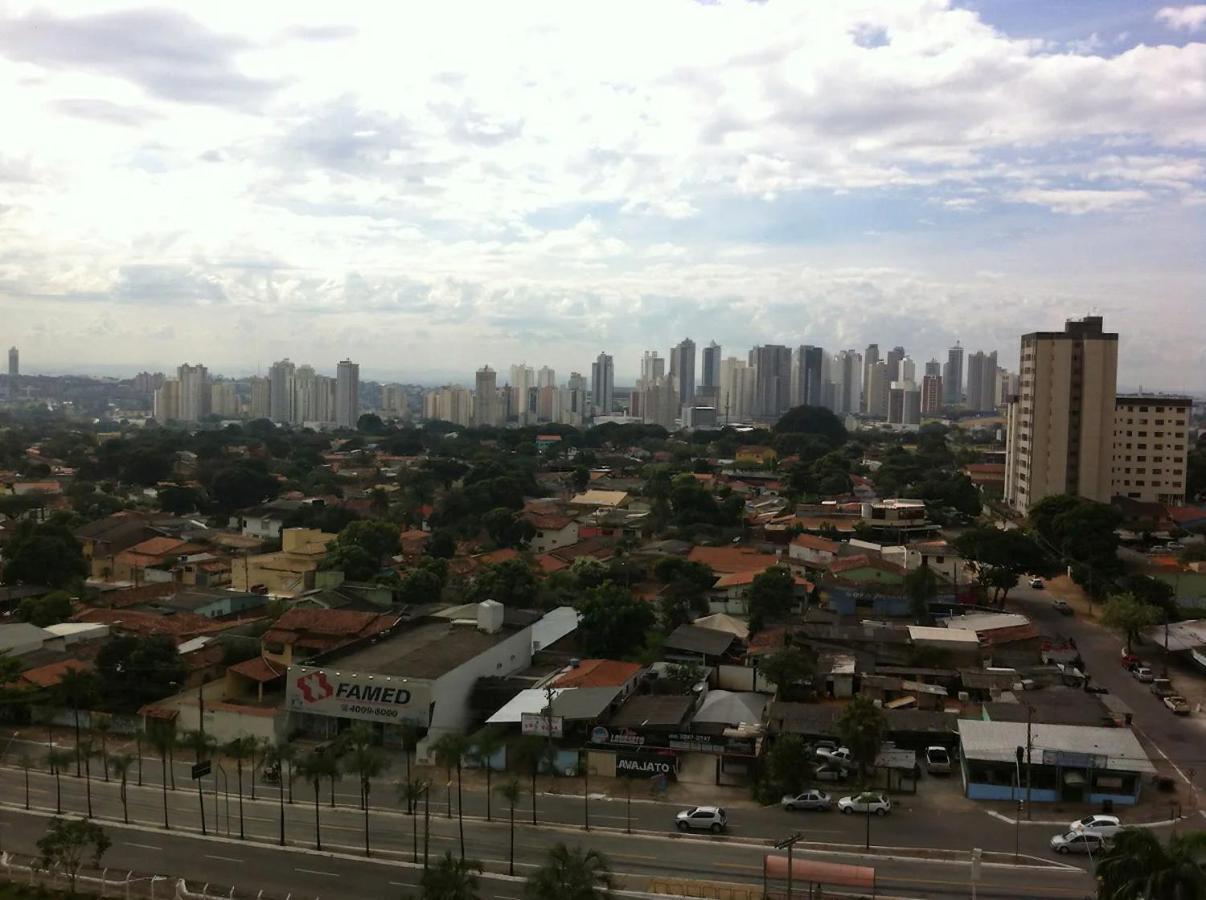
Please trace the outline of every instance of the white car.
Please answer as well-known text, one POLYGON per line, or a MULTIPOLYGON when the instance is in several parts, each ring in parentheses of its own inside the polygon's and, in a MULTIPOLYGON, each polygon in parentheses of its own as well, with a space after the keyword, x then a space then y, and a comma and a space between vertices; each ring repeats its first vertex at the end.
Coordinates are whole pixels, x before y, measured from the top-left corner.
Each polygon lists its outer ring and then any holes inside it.
POLYGON ((839 782, 845 780, 847 776, 847 772, 846 767, 840 764, 839 760, 832 763, 819 766, 814 770, 813 775, 814 780, 822 782, 839 782))
POLYGON ((852 762, 852 751, 847 747, 843 746, 835 749, 824 747, 817 747, 814 752, 816 756, 824 760, 831 761, 838 761, 842 763, 847 763, 852 762))
POLYGON ((1095 835, 1101 838, 1107 838, 1112 837, 1122 830, 1122 824, 1117 816, 1102 814, 1094 814, 1071 822, 1069 828, 1070 832, 1083 833, 1095 835))
POLYGON ((1085 853, 1090 854, 1098 852, 1104 848, 1105 838, 1096 834, 1076 831, 1070 831, 1066 833, 1054 835, 1050 841, 1051 848, 1057 853, 1063 854, 1076 853, 1085 853))
POLYGON ((1029 582, 1031 589, 1044 589, 1044 583, 1042 579, 1038 577, 1032 577, 1029 582))
POLYGON ((676 827, 681 831, 695 830, 700 831, 709 831, 713 833, 718 833, 725 830, 727 826, 727 814, 723 808, 711 806, 701 806, 687 809, 678 813, 676 817, 676 827))
POLYGON ((1132 671, 1133 677, 1138 681, 1142 683, 1151 683, 1155 678, 1153 671, 1147 666, 1140 665, 1132 671))
POLYGON ((949 774, 952 769, 950 754, 946 747, 938 745, 926 747, 925 755, 926 769, 930 774, 949 774))
POLYGON ((841 813, 846 814, 858 813, 863 814, 875 814, 881 816, 887 815, 891 810, 891 803, 885 794, 873 792, 865 792, 860 794, 841 798, 838 802, 837 807, 841 813))

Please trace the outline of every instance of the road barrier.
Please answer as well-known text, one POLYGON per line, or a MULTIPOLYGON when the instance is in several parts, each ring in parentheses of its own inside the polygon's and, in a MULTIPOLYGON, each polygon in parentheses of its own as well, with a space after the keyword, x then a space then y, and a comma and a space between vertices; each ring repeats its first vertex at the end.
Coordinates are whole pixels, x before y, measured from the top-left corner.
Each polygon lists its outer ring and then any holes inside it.
POLYGON ((762 900, 763 892, 760 886, 752 885, 697 881, 687 879, 669 878, 651 878, 648 883, 647 893, 678 897, 697 898, 697 900, 762 900))
MULTIPOLYGON (((282 900, 262 892, 236 891, 236 888, 206 884, 195 890, 183 879, 159 875, 109 869, 92 869, 81 867, 76 876, 76 888, 96 892, 100 898, 112 898, 162 900, 282 900)), ((6 852, 0 854, 0 870, 5 881, 62 890, 71 888, 70 873, 59 867, 49 869, 41 867, 36 859, 6 852)), ((300 896, 291 895, 283 900, 309 900, 300 896)))

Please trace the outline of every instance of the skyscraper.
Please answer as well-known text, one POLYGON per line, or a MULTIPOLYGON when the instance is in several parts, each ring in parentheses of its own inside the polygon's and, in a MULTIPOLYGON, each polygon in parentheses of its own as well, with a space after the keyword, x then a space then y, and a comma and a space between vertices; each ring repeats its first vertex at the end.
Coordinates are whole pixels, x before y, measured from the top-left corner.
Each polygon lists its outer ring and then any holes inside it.
POLYGON ((293 421, 294 390, 295 365, 287 358, 272 364, 269 374, 270 386, 270 417, 274 422, 287 423, 293 421))
POLYGON ((320 390, 317 373, 313 367, 308 365, 301 365, 295 368, 293 379, 293 395, 291 407, 290 421, 297 425, 307 422, 318 423, 326 420, 320 414, 320 390))
POLYGON ((822 373, 824 353, 822 348, 809 345, 802 345, 793 352, 792 364, 790 402, 792 406, 804 405, 819 406, 823 404, 823 390, 822 373))
POLYGON ((900 365, 906 354, 903 346, 896 346, 891 349, 886 356, 886 362, 888 374, 890 381, 897 381, 901 380, 900 365))
POLYGON ((611 414, 614 408, 614 362, 612 356, 602 351, 592 365, 592 377, 591 381, 592 401, 595 416, 607 416, 611 414))
POLYGON ((791 352, 786 346, 769 344, 755 347, 749 352, 749 364, 755 369, 755 390, 752 415, 766 419, 776 418, 790 408, 791 352))
MULTIPOLYGON (((921 400, 921 413, 925 415, 934 415, 942 411, 944 399, 942 376, 938 374, 932 374, 927 372, 922 381, 921 400)), ((927 364, 927 370, 932 366, 938 368, 938 362, 927 364)))
POLYGON ((833 387, 833 403, 832 408, 835 413, 841 415, 858 412, 861 408, 860 401, 863 395, 862 379, 864 368, 864 358, 855 350, 849 349, 835 354, 831 361, 830 376, 833 387))
POLYGON ((916 364, 912 358, 908 356, 904 356, 900 361, 899 368, 899 376, 896 381, 917 383, 916 370, 916 364))
POLYGON ((253 419, 270 418, 271 408, 271 380, 260 376, 254 376, 249 379, 250 391, 249 417, 253 419))
POLYGON ((475 378, 475 385, 473 409, 473 424, 479 426, 491 426, 499 424, 502 418, 499 413, 498 406, 497 372, 487 365, 477 370, 475 378))
POLYGON ((680 402, 684 406, 690 406, 694 405, 696 379, 695 377, 696 345, 690 338, 685 338, 671 350, 670 363, 670 373, 676 380, 680 402))
POLYGON ((887 417, 889 424, 907 426, 919 426, 921 421, 921 393, 913 382, 905 381, 893 381, 889 388, 888 408, 887 417))
POLYGON ((967 357, 967 373, 966 406, 972 410, 981 411, 995 409, 996 403, 997 355, 995 351, 989 354, 979 351, 967 357))
POLYGON ((867 399, 865 413, 870 416, 878 418, 887 418, 888 414, 889 393, 891 382, 888 377, 889 366, 887 361, 882 360, 877 362, 869 368, 869 381, 865 388, 865 395, 867 399))
POLYGON ((537 383, 537 388, 556 387, 556 377, 555 370, 547 366, 543 366, 538 370, 537 377, 537 383))
POLYGON ((948 350, 948 360, 943 373, 945 400, 948 405, 959 405, 962 401, 963 391, 964 351, 958 341, 955 346, 948 350))
POLYGON ((335 423, 337 427, 356 428, 359 416, 359 365, 346 359, 338 363, 336 379, 335 423))
POLYGON ((211 393, 206 366, 183 364, 178 367, 177 378, 179 389, 177 415, 175 416, 179 421, 193 423, 200 421, 209 414, 211 393))
POLYGON ((1008 406, 1005 500, 1023 515, 1038 501, 1056 494, 1071 494, 1102 502, 1110 501, 1114 444, 1118 334, 1104 332, 1102 317, 1094 316, 1067 321, 1064 332, 1035 332, 1021 337, 1019 393, 1008 406))
POLYGON ((941 365, 937 359, 932 359, 926 363, 924 373, 927 376, 932 376, 941 377, 942 373, 941 365))
POLYGON ((722 358, 722 347, 713 340, 702 352, 702 387, 719 388, 720 366, 722 358))
POLYGON ((721 362, 718 407, 717 413, 724 424, 747 421, 752 413, 756 383, 756 374, 754 369, 746 362, 736 357, 728 357, 721 362))
POLYGON ((873 343, 868 345, 863 355, 863 368, 861 373, 860 394, 857 400, 857 407, 854 411, 868 412, 869 404, 869 398, 861 392, 870 384, 872 367, 880 360, 878 344, 873 343))
POLYGON ((15 346, 11 346, 8 352, 8 374, 10 378, 14 378, 18 377, 20 373, 19 366, 19 349, 15 346))
POLYGON ((534 368, 524 364, 510 366, 510 382, 509 389, 510 393, 509 410, 521 426, 535 420, 535 408, 533 392, 536 385, 534 368))

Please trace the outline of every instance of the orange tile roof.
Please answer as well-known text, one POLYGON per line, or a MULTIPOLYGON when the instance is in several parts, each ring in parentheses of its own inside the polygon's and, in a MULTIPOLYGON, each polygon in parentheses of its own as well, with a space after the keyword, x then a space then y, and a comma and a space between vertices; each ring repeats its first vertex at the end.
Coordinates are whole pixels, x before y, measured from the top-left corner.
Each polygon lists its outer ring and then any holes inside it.
MULTIPOLYGON (((723 575, 714 585, 714 589, 722 589, 747 585, 751 584, 754 579, 767 570, 753 570, 723 575)), ((813 586, 811 582, 797 575, 793 575, 795 585, 812 590, 813 586)))
POLYGON ((91 671, 94 666, 81 660, 73 658, 68 658, 22 672, 19 678, 19 682, 26 682, 37 687, 48 688, 58 684, 68 671, 91 671))
POLYGON ((696 546, 692 548, 688 556, 688 561, 703 563, 721 574, 748 571, 762 571, 771 566, 779 564, 780 560, 776 555, 762 553, 749 547, 737 546, 709 547, 696 546))
POLYGON ((808 534, 800 534, 791 542, 796 545, 810 549, 837 554, 840 550, 841 544, 819 536, 808 534))
POLYGON ((108 624, 133 633, 146 635, 161 634, 181 640, 203 634, 222 631, 241 622, 217 623, 205 617, 185 612, 179 612, 168 615, 124 609, 110 609, 90 608, 74 615, 72 621, 108 624))
POLYGON ((578 666, 561 675, 553 682, 553 686, 559 688, 600 687, 618 687, 627 683, 643 668, 640 664, 606 659, 583 659, 578 666))
POLYGON ((228 667, 228 671, 241 675, 260 683, 267 683, 285 675, 285 668, 261 656, 254 658, 228 667))
POLYGON ((388 630, 398 619, 398 615, 339 609, 295 609, 287 611, 278 619, 271 630, 349 638, 362 637, 388 630))

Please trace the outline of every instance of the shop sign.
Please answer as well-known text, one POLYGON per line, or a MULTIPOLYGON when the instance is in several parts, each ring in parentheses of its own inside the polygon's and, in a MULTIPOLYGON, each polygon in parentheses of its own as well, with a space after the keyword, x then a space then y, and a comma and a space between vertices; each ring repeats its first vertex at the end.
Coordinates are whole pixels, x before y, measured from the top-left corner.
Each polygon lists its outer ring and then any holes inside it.
POLYGON ((643 746, 647 743, 646 738, 628 729, 611 730, 602 726, 596 726, 590 732, 590 742, 594 744, 618 746, 630 746, 634 747, 643 746))
POLYGON ((544 737, 550 737, 550 731, 553 738, 560 738, 564 736, 564 719, 560 716, 548 716, 537 713, 521 713, 521 732, 525 735, 534 735, 544 737))
POLYGON ((287 675, 286 703, 289 710, 337 718, 345 718, 395 724, 406 722, 427 725, 430 700, 430 689, 428 684, 407 679, 384 676, 291 666, 287 675))
POLYGON ((674 755, 664 754, 660 755, 619 752, 616 759, 616 774, 623 777, 670 778, 676 778, 676 762, 674 755))

